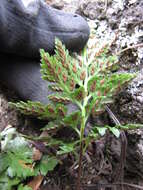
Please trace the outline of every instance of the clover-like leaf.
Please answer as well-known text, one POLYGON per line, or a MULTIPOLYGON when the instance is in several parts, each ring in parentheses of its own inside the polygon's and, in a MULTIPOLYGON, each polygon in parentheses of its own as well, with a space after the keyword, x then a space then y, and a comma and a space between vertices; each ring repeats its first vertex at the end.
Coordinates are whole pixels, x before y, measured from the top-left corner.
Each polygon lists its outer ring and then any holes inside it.
POLYGON ((107 128, 105 127, 96 127, 97 130, 100 135, 103 136, 105 135, 107 128))
POLYGON ((58 160, 54 157, 50 157, 46 155, 42 157, 42 159, 37 167, 37 170, 39 170, 41 174, 45 176, 47 173, 47 172, 51 171, 55 168, 58 163, 58 160))
POLYGON ((119 128, 118 130, 116 127, 109 127, 108 125, 108 129, 118 138, 119 138, 120 134, 119 128))
POLYGON ((143 124, 137 124, 139 123, 135 124, 129 124, 116 126, 117 128, 125 130, 131 130, 143 128, 143 124))

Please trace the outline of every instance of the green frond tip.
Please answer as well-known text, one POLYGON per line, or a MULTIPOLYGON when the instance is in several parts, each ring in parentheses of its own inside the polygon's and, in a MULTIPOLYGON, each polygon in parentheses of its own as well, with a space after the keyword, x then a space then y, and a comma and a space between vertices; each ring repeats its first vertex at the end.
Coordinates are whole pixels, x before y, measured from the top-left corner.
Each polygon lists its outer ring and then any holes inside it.
POLYGON ((125 124, 127 125, 122 125, 116 126, 117 128, 125 130, 131 130, 143 128, 143 124, 125 124))
POLYGON ((96 75, 92 77, 91 78, 88 82, 88 89, 90 93, 94 93, 101 96, 102 95, 107 96, 107 93, 112 93, 117 90, 115 89, 120 89, 122 87, 127 83, 134 78, 135 78, 136 74, 122 73, 114 73, 116 74, 105 75, 107 76, 101 75, 96 75))
POLYGON ((57 49, 57 46, 65 47, 65 46, 61 41, 60 39, 56 37, 55 40, 55 46, 57 49))
POLYGON ((113 127, 106 125, 103 127, 97 126, 93 127, 92 132, 96 134, 99 134, 100 136, 104 136, 107 130, 109 130, 112 134, 118 138, 119 138, 120 134, 120 130, 133 130, 143 128, 143 124, 128 124, 124 125, 117 125, 113 127))
POLYGON ((48 81, 50 82, 54 82, 58 81, 59 77, 58 79, 58 74, 56 70, 56 60, 54 56, 50 56, 50 54, 49 53, 44 51, 45 50, 41 50, 41 69, 42 77, 43 79, 48 81))
POLYGON ((59 114, 58 110, 56 110, 55 106, 51 104, 45 105, 41 104, 43 103, 37 102, 28 101, 26 102, 21 101, 17 103, 15 103, 9 102, 10 106, 14 107, 23 114, 25 115, 34 116, 42 120, 48 120, 57 118, 58 112, 59 114))
POLYGON ((44 49, 40 49, 40 56, 43 57, 45 52, 44 49))

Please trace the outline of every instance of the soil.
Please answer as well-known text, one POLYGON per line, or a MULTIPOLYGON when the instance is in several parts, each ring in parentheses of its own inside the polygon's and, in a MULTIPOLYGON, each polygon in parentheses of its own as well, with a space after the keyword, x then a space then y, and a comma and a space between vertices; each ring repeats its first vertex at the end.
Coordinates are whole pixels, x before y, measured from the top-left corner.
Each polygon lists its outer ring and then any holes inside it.
MULTIPOLYGON (((136 79, 117 96, 115 100, 115 104, 110 106, 110 108, 122 124, 129 123, 143 123, 143 109, 142 105, 143 99, 143 25, 143 1, 139 0, 122 0, 124 1, 112 0, 66 0, 61 1, 53 0, 47 0, 47 3, 54 7, 70 12, 75 12, 85 17, 91 26, 92 25, 96 31, 96 34, 99 38, 111 36, 118 31, 118 36, 113 48, 113 52, 121 52, 119 56, 120 71, 138 72, 136 79), (130 47, 127 51, 121 51, 125 48, 127 48, 130 47)), ((124 182, 124 190, 132 189, 135 190, 143 187, 143 130, 137 130, 126 133, 128 144, 126 155, 126 161, 124 170, 120 170, 120 163, 124 156, 121 157, 121 140, 117 139, 111 135, 107 134, 106 136, 95 143, 92 143, 88 149, 86 154, 83 159, 82 165, 83 169, 82 180, 82 190, 107 190, 111 189, 116 190, 121 189, 121 182, 124 182), (137 184, 138 186, 130 185, 132 184, 137 184)), ((30 134, 40 134, 31 127, 34 125, 39 126, 39 122, 34 122, 22 116, 14 109, 9 107, 8 102, 18 99, 16 95, 1 84, 0 87, 0 131, 8 125, 16 126, 20 131, 30 134)), ((45 179, 40 189, 43 190, 75 190, 75 186, 77 177, 77 164, 71 154, 62 158, 62 165, 59 166, 52 172, 45 179)), ((110 118, 107 113, 104 113, 99 117, 92 118, 92 123, 105 124, 106 123, 113 125, 113 122, 110 118)))

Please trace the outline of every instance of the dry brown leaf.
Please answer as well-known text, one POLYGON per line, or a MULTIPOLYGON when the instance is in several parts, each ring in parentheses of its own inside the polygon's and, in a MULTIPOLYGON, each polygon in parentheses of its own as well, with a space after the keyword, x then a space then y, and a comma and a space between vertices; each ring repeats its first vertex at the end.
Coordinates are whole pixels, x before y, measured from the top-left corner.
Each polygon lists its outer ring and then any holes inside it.
POLYGON ((36 176, 33 178, 34 179, 30 181, 27 185, 33 189, 31 190, 38 190, 43 180, 44 176, 40 175, 36 176))

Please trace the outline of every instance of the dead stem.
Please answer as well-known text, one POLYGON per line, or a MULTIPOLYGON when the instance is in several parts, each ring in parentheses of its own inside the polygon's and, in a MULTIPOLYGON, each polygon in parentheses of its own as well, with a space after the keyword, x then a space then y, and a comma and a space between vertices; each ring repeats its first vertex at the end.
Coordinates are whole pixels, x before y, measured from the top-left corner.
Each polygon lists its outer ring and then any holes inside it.
POLYGON ((89 185, 85 185, 84 187, 88 187, 97 188, 101 187, 99 188, 104 187, 105 188, 106 187, 110 187, 108 188, 112 187, 110 188, 117 186, 126 186, 134 188, 143 190, 143 187, 139 185, 128 183, 124 183, 126 182, 122 183, 111 183, 113 184, 105 183, 95 184, 91 185, 93 184, 89 185))
MULTIPOLYGON (((124 168, 126 160, 126 156, 127 144, 127 139, 124 131, 121 131, 120 135, 121 139, 121 147, 120 162, 119 167, 117 171, 116 175, 114 179, 114 181, 119 181, 120 179, 121 183, 121 189, 124 190, 124 188, 122 184, 123 184, 124 178, 124 168)), ((105 108, 109 115, 116 125, 121 125, 121 124, 117 118, 113 113, 107 105, 106 108, 105 108)), ((116 187, 115 188, 116 190, 116 187)))
POLYGON ((139 44, 138 44, 130 46, 118 52, 117 51, 117 55, 118 55, 130 49, 135 49, 136 48, 143 47, 143 43, 139 44))

